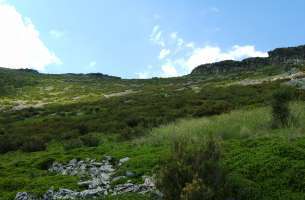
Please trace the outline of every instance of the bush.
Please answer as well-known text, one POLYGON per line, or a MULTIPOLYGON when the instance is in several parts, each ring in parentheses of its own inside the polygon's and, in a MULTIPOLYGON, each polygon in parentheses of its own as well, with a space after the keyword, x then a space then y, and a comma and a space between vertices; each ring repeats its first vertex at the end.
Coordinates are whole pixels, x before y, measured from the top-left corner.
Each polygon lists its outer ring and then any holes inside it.
POLYGON ((0 135, 0 153, 5 153, 10 151, 15 150, 19 148, 19 145, 15 144, 12 139, 12 138, 6 135, 0 135))
POLYGON ((81 140, 78 138, 74 139, 72 139, 65 142, 64 144, 64 148, 65 150, 69 150, 82 147, 82 145, 83 145, 81 140))
POLYGON ((289 109, 289 103, 291 100, 293 95, 292 94, 292 90, 291 90, 288 88, 280 88, 279 90, 275 91, 273 95, 272 106, 272 127, 276 128, 288 126, 290 121, 291 121, 291 115, 289 109))
POLYGON ((37 137, 39 136, 33 137, 35 136, 27 138, 26 138, 21 147, 22 151, 26 152, 30 152, 41 151, 46 149, 46 143, 42 137, 37 137))
POLYGON ((38 161, 33 165, 37 168, 41 170, 48 170, 54 162, 56 160, 53 158, 48 157, 46 158, 40 158, 42 159, 38 161))
POLYGON ((93 135, 89 135, 91 134, 83 136, 80 138, 83 144, 88 147, 94 147, 98 146, 100 142, 99 138, 93 135))
POLYGON ((169 158, 167 161, 161 168, 157 185, 159 189, 163 192, 165 199, 171 200, 188 199, 196 200, 223 199, 230 197, 230 192, 228 188, 226 188, 226 173, 220 164, 221 154, 220 145, 218 141, 214 139, 209 139, 205 144, 201 144, 191 139, 181 138, 173 142, 173 148, 169 158))

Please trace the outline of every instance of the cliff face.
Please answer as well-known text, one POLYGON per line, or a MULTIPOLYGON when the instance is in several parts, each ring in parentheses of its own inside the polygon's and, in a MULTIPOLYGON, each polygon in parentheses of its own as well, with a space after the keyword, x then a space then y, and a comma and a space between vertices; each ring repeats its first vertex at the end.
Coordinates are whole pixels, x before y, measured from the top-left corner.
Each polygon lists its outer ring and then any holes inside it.
POLYGON ((284 48, 278 48, 272 51, 270 51, 268 52, 269 56, 269 60, 270 59, 272 63, 277 64, 292 64, 296 65, 299 64, 304 65, 305 63, 305 45, 301 45, 303 46, 284 48))
POLYGON ((265 58, 258 58, 260 57, 252 58, 248 58, 241 61, 237 61, 229 60, 208 64, 201 65, 195 68, 191 73, 193 75, 198 75, 226 73, 244 71, 255 70, 255 69, 270 65, 305 65, 305 45, 302 46, 285 48, 278 48, 272 51, 269 51, 268 54, 269 56, 265 58))

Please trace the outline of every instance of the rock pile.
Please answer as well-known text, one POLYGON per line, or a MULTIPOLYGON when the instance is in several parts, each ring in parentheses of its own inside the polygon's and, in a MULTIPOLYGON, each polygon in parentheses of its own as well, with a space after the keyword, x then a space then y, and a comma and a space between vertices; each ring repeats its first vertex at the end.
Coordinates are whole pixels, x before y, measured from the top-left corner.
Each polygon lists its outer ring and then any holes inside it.
POLYGON ((81 181, 77 184, 87 189, 80 191, 75 191, 63 188, 56 191, 51 188, 44 194, 42 198, 38 199, 33 197, 29 194, 25 192, 21 192, 16 195, 15 200, 46 200, 69 199, 82 199, 95 197, 109 195, 116 195, 125 193, 130 192, 135 192, 143 194, 149 192, 155 191, 156 189, 154 182, 152 178, 147 176, 143 176, 144 184, 134 184, 129 180, 124 184, 120 184, 116 185, 112 183, 122 179, 128 179, 128 177, 132 177, 135 173, 128 171, 126 172, 126 176, 114 176, 116 171, 115 166, 119 167, 129 160, 127 157, 119 160, 118 164, 114 164, 113 157, 107 156, 100 162, 93 160, 88 159, 79 161, 75 159, 71 160, 68 164, 62 164, 55 161, 49 169, 49 172, 63 175, 74 176, 79 176, 81 181))

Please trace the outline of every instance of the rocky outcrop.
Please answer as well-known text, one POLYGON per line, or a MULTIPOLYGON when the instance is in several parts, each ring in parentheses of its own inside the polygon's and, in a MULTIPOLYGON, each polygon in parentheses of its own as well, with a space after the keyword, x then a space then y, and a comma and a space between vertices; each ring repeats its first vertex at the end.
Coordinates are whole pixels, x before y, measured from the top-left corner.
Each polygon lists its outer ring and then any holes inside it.
POLYGON ((82 191, 76 191, 65 188, 61 188, 58 190, 50 189, 44 194, 42 198, 35 198, 29 194, 25 192, 18 193, 15 198, 15 200, 46 200, 69 199, 82 199, 91 198, 108 195, 116 195, 129 192, 146 193, 155 191, 156 189, 153 178, 148 176, 143 176, 143 184, 135 184, 131 182, 132 181, 127 179, 134 173, 130 171, 126 171, 126 176, 115 176, 116 170, 125 163, 129 161, 128 157, 120 159, 118 162, 115 162, 113 158, 107 155, 102 161, 98 162, 94 159, 80 160, 72 159, 69 163, 65 164, 54 162, 48 171, 52 173, 69 176, 76 176, 80 177, 80 181, 78 183, 81 187, 86 189, 82 191), (120 179, 124 179, 128 181, 123 184, 119 184, 115 185, 114 183, 120 179))
POLYGON ((272 51, 270 51, 268 52, 270 61, 275 64, 281 64, 304 65, 305 63, 305 45, 301 45, 303 46, 294 47, 282 48, 278 48, 272 51))
POLYGON ((286 66, 293 65, 305 65, 305 45, 302 46, 285 48, 279 48, 268 52, 269 57, 262 57, 248 58, 241 61, 228 60, 214 63, 201 65, 195 68, 191 73, 191 75, 199 75, 216 74, 236 72, 247 71, 251 71, 270 65, 282 65, 286 66))

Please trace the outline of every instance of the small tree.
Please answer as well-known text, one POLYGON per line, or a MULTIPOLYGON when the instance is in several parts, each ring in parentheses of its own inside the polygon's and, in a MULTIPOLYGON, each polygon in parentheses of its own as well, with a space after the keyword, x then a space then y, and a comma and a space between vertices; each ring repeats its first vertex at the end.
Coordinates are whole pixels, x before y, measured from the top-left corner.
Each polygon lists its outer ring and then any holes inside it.
POLYGON ((293 94, 292 90, 289 88, 280 88, 279 90, 275 91, 273 95, 272 106, 272 127, 276 128, 286 126, 288 126, 290 121, 291 121, 291 116, 289 108, 289 102, 291 101, 293 94))

